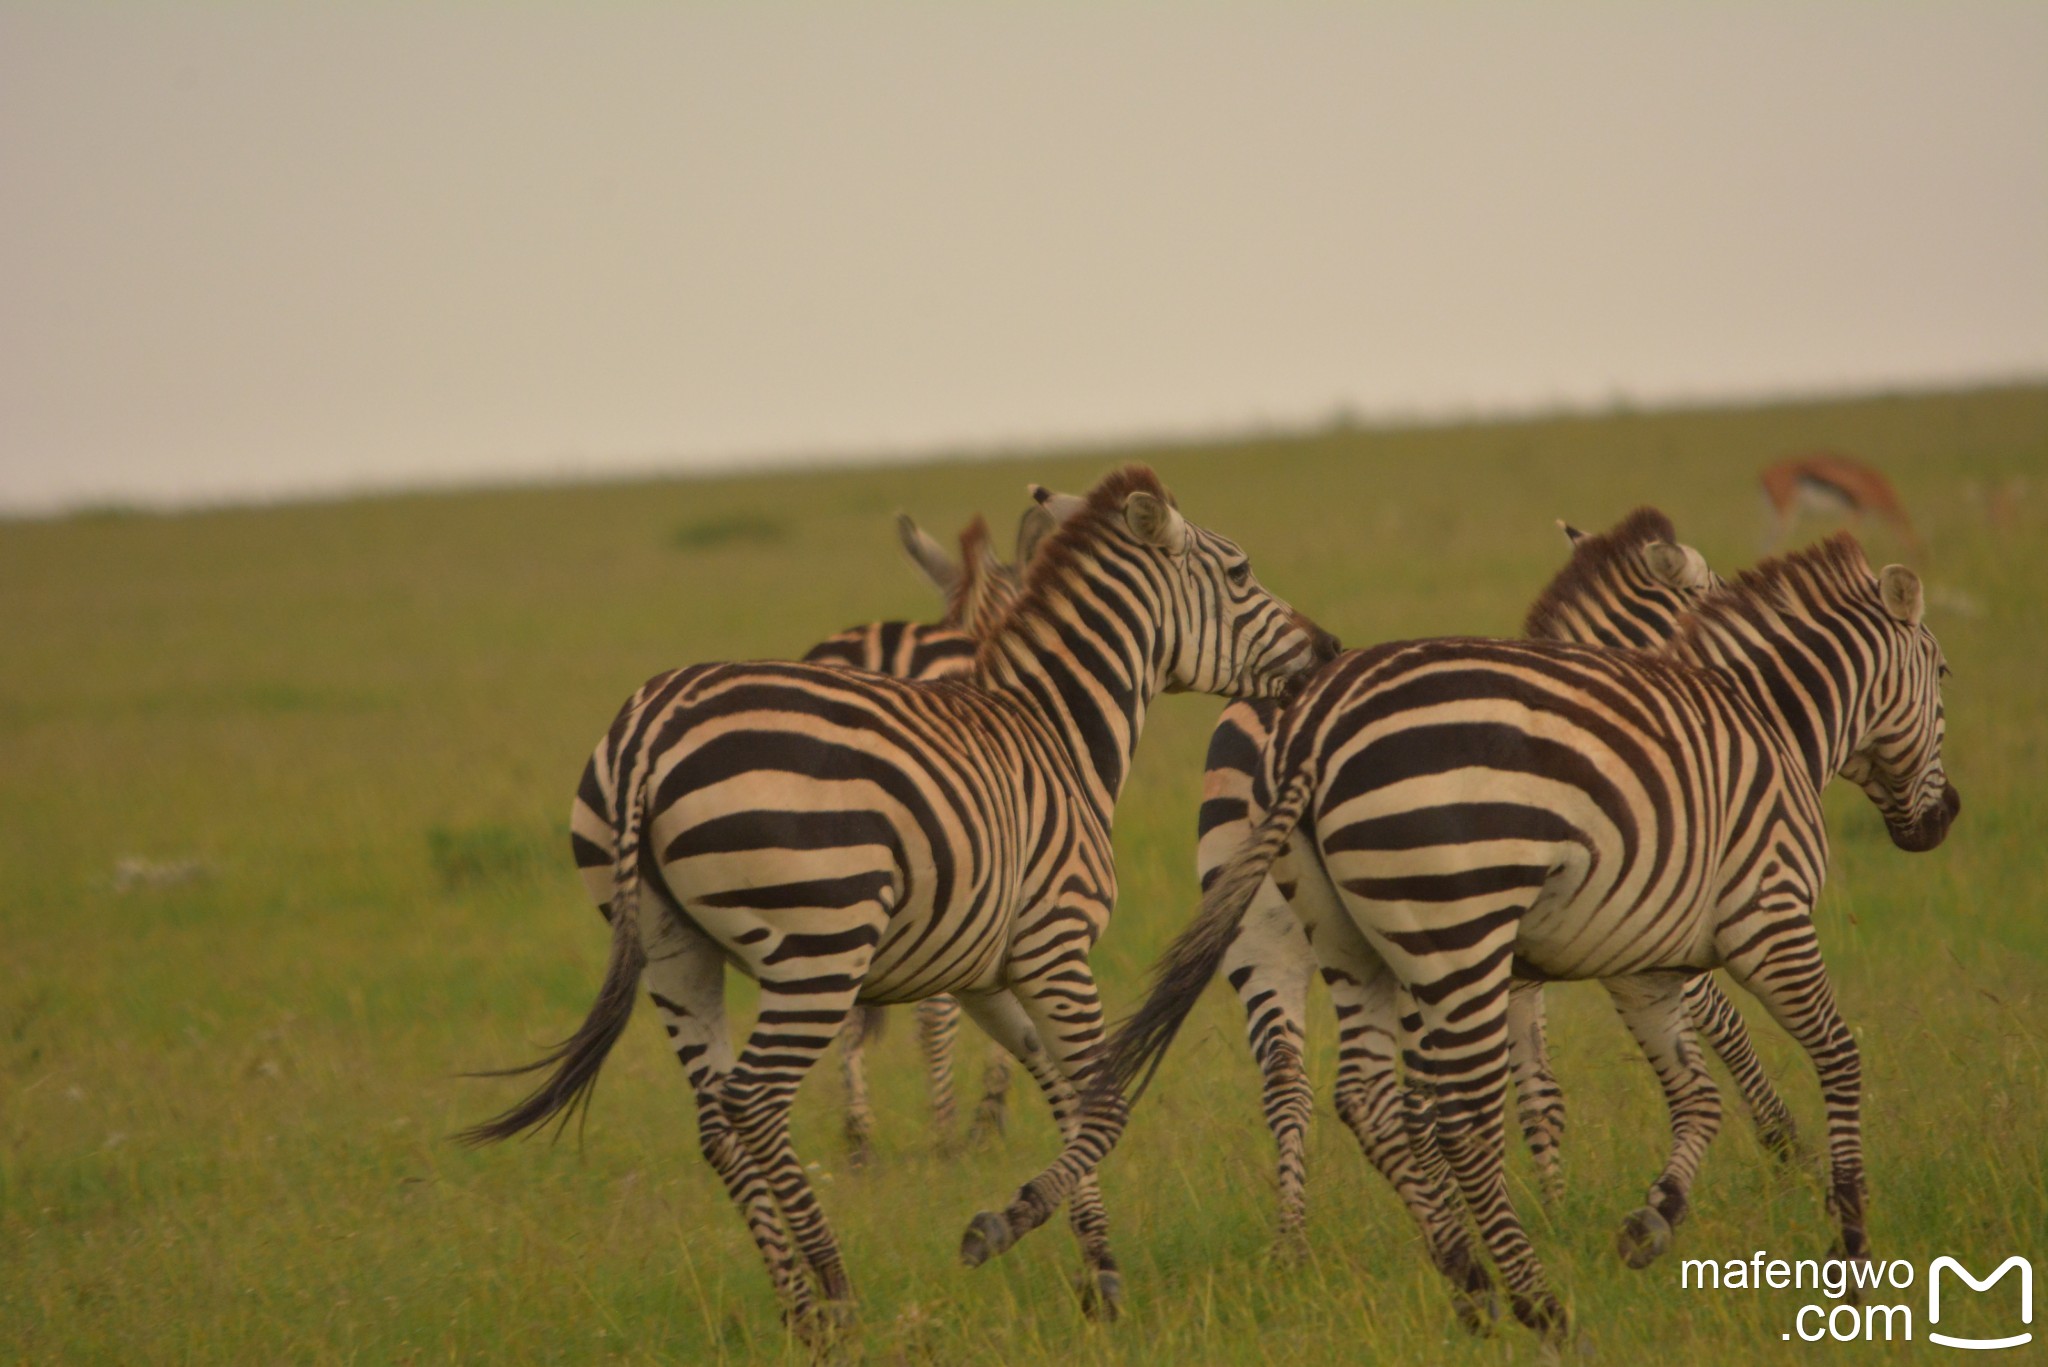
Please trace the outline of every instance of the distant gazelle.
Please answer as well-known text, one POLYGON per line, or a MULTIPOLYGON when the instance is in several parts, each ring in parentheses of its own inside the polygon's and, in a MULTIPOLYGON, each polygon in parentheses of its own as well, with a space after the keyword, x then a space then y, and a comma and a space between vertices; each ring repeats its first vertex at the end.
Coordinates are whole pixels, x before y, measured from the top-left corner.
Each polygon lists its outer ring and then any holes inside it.
POLYGON ((1836 452, 1821 450, 1787 458, 1765 468, 1759 475, 1772 523, 1763 550, 1773 554, 1784 544, 1801 512, 1832 518, 1845 516, 1855 525, 1867 512, 1884 522, 1907 543, 1917 558, 1925 559, 1925 545, 1913 527, 1891 483, 1880 472, 1865 463, 1836 452))

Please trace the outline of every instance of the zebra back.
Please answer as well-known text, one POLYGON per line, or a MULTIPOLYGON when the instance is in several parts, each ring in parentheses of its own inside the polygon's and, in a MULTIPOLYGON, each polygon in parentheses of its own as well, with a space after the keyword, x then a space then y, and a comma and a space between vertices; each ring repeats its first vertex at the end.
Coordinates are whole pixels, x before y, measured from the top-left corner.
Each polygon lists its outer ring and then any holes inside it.
MULTIPOLYGON (((1605 532, 1589 534, 1559 521, 1573 548, 1569 559, 1534 600, 1524 620, 1526 637, 1639 649, 1656 649, 1669 640, 1681 616, 1722 583, 1695 548, 1678 542, 1671 519, 1655 507, 1637 507, 1605 532)), ((1224 709, 1213 732, 1205 764, 1203 800, 1198 821, 1197 866, 1205 890, 1241 842, 1255 776, 1279 708, 1271 702, 1236 702, 1224 709)))

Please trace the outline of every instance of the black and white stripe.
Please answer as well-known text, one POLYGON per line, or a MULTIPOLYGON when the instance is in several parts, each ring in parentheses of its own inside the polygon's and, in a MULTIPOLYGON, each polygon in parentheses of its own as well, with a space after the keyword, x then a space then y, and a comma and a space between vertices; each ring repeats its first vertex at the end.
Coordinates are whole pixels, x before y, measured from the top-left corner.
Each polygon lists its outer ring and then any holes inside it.
MULTIPOLYGON (((1306 999, 1316 966, 1313 950, 1288 900, 1269 879, 1261 884, 1220 967, 1245 1012, 1247 1042, 1262 1074, 1262 1109, 1275 1141, 1280 1236, 1285 1243, 1299 1238, 1305 1221, 1306 1134, 1314 1107, 1302 1054, 1306 999)), ((1597 536, 1560 524, 1572 543, 1572 557, 1538 596, 1525 621, 1525 636, 1538 639, 1576 640, 1618 648, 1652 648, 1668 640, 1680 616, 1720 582, 1696 550, 1679 542, 1668 516, 1643 507, 1597 536)), ((1411 1201, 1427 1200, 1427 1190, 1407 1183, 1397 1157, 1407 1148, 1404 1115, 1392 1082, 1395 1042, 1377 1029, 1356 1000, 1349 979, 1340 974, 1327 979, 1339 1027, 1336 1108, 1366 1154, 1411 1201)), ((1205 775, 1197 851, 1198 873, 1206 890, 1249 833, 1251 794, 1278 705, 1240 701, 1225 709, 1212 736, 1205 775)), ((1558 1155, 1564 1127, 1563 1095, 1548 1065, 1541 983, 1518 979, 1510 999, 1510 1052, 1522 1129, 1550 1195, 1562 1187, 1558 1155)), ((1743 1087, 1789 1133, 1789 1116, 1767 1082, 1738 1016, 1708 978, 1702 978, 1704 1009, 1743 1087)))
MULTIPOLYGON (((1116 897, 1109 822, 1153 697, 1164 688, 1274 697, 1333 655, 1336 643, 1258 585, 1236 545, 1184 521, 1151 471, 1131 466, 1080 498, 1038 494, 1060 525, 1033 559, 1024 595, 983 644, 972 676, 917 683, 859 671, 794 664, 701 665, 651 679, 624 707, 597 752, 618 801, 604 826, 579 825, 575 835, 613 856, 609 879, 586 878, 612 919, 612 954, 597 1002, 573 1037, 536 1066, 552 1073, 528 1099, 468 1133, 476 1141, 502 1138, 568 1115, 585 1097, 645 978, 696 1097, 701 1146, 748 1222, 778 1292, 800 1326, 814 1326, 818 1299, 843 1306, 852 1292, 838 1248, 789 1140, 789 1109, 799 1082, 835 1036, 854 1002, 905 1002, 948 991, 1040 1081, 1064 1135, 1079 1123, 1074 1081, 1094 1066, 1103 1024, 1088 956, 1116 897), (721 985, 729 962, 760 982, 760 1016, 737 1058, 728 1042, 721 985)), ((1071 1219, 1084 1251, 1086 1293, 1111 1310, 1121 1293, 1099 1194, 1088 1177, 1072 1187, 1071 1219)), ((1008 1243, 1010 1225, 979 1221, 963 1253, 971 1262, 1008 1243)))
MULTIPOLYGON (((971 673, 980 642, 976 632, 988 634, 1021 594, 1022 570, 1053 523, 1050 514, 1035 503, 1019 521, 1014 562, 1005 563, 991 552, 986 523, 978 516, 962 531, 957 562, 906 514, 898 514, 897 531, 907 555, 945 599, 945 613, 937 624, 887 620, 847 628, 815 646, 802 657, 805 662, 838 665, 919 681, 971 673)), ((956 1127, 957 1109, 953 1081, 962 1008, 949 994, 917 1002, 915 1014, 919 1047, 924 1060, 935 1131, 943 1148, 951 1144, 956 1127)), ((849 1013, 840 1038, 840 1060, 846 1100, 843 1130, 851 1163, 858 1167, 868 1159, 875 1122, 867 1085, 867 1048, 879 1039, 886 1018, 885 1007, 858 1005, 849 1013)), ((981 1075, 981 1090, 969 1136, 970 1142, 1004 1129, 1011 1076, 1008 1052, 992 1045, 981 1075)), ((606 803, 585 814, 592 824, 601 824, 612 805, 600 782, 606 803)))
MULTIPOLYGON (((1524 1324, 1562 1334, 1566 1320, 1508 1197, 1501 1164, 1510 978, 1601 978, 1659 1076, 1674 1120, 1670 1159, 1623 1230, 1624 1251, 1653 1254, 1685 1212, 1690 1183, 1719 1119, 1718 1099, 1685 1023, 1683 985, 1701 971, 1724 966, 1811 1055, 1829 1116, 1830 1194, 1845 1257, 1866 1258, 1858 1048, 1835 1006, 1810 917, 1828 858, 1819 793, 1836 772, 1865 788, 1901 849, 1939 845, 1961 805, 1942 765, 1941 650, 1921 622, 1921 584, 1903 565, 1873 575, 1852 538, 1841 537, 1742 575, 1699 605, 1657 655, 1539 641, 1438 640, 1390 644, 1342 656, 1282 712, 1253 799, 1266 812, 1211 886, 1195 923, 1166 954, 1151 996, 1105 1051, 1103 1090, 1039 1190, 1049 1200, 1097 1163, 1123 1127, 1121 1091, 1149 1074, 1222 957, 1259 882, 1269 870, 1290 894, 1326 970, 1347 975, 1385 1031, 1402 1030, 1405 1065, 1428 1099, 1423 1118, 1524 1324), (1404 991, 1416 1019, 1396 1025, 1404 991)), ((1433 1261, 1453 1278, 1471 1320, 1490 1284, 1456 1216, 1423 1223, 1433 1261)))

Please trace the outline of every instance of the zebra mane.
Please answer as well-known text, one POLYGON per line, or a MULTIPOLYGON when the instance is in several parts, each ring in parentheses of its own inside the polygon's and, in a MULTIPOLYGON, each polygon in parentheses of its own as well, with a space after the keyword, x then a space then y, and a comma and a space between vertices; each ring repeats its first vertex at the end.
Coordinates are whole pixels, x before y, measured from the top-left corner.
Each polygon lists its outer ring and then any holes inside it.
POLYGON ((990 534, 985 519, 977 513, 960 534, 960 572, 949 593, 941 624, 972 634, 978 639, 986 636, 1016 597, 1016 572, 999 560, 990 548, 990 534))
POLYGON ((1133 492, 1149 492, 1175 508, 1178 503, 1149 466, 1133 462, 1103 477, 1084 497, 1084 506, 1059 523, 1041 539, 1029 565, 1019 567, 1022 575, 1021 591, 1005 612, 993 617, 981 642, 984 658, 992 645, 1012 625, 1044 610, 1052 586, 1063 579, 1064 573, 1104 541, 1129 540, 1123 513, 1125 501, 1133 492))
POLYGON ((1678 537, 1669 517, 1655 507, 1641 506, 1605 532, 1580 538, 1574 545, 1572 556, 1539 594, 1524 620, 1522 636, 1534 639, 1577 639, 1567 609, 1592 597, 1603 583, 1613 582, 1645 546, 1659 541, 1675 543, 1678 537))
POLYGON ((1845 531, 1798 551, 1761 561, 1707 594, 1680 621, 1664 653, 1678 659, 1701 663, 1712 656, 1706 647, 1710 638, 1740 632, 1744 625, 1769 633, 1780 618, 1810 620, 1866 597, 1874 604, 1878 602, 1876 578, 1855 535, 1845 531))

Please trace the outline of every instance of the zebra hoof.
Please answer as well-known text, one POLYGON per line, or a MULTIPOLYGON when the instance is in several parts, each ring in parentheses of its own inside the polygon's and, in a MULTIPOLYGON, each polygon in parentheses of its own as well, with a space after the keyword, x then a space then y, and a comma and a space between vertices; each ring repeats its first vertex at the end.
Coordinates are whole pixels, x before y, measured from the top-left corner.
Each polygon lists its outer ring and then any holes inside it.
POLYGON ((808 1304, 792 1312, 785 1312, 785 1323, 799 1341, 812 1350, 814 1354, 829 1355, 845 1341, 858 1326, 857 1304, 848 1298, 808 1304))
POLYGON ((1001 1141, 1006 1131, 1005 1118, 1000 1110, 990 1114, 978 1115, 970 1128, 966 1141, 967 1148, 979 1149, 993 1145, 1001 1141))
POLYGON ((1489 1285, 1476 1290, 1462 1289, 1453 1293, 1453 1308, 1461 1327, 1475 1338, 1492 1337, 1500 1315, 1500 1303, 1494 1288, 1489 1285))
POLYGON ((1639 1270, 1647 1267, 1669 1250, 1672 1237, 1671 1227, 1663 1215, 1653 1208, 1646 1206, 1637 1210, 1625 1219, 1617 1238, 1617 1251, 1630 1268, 1639 1270))
POLYGON ((1013 1243, 1014 1238, 1007 1219, 999 1213, 983 1211, 974 1216, 962 1240, 960 1254, 963 1264, 970 1268, 979 1267, 990 1258, 1005 1253, 1013 1243))
POLYGON ((1545 1367, 1560 1366, 1567 1362, 1593 1362, 1598 1356, 1594 1340, 1584 1329, 1579 1329, 1565 1337, 1555 1339, 1547 1337, 1540 1342, 1538 1360, 1545 1367))
POLYGON ((1084 1315, 1090 1319, 1113 1324, 1120 1316, 1123 1304, 1123 1294, 1120 1273, 1112 1269, 1101 1269, 1091 1272, 1084 1270, 1077 1285, 1084 1315))
POLYGON ((1758 1125, 1757 1138, 1764 1149, 1780 1165, 1790 1165, 1798 1156, 1797 1134, 1793 1123, 1788 1119, 1758 1125))
POLYGON ((1452 1297, 1453 1308, 1462 1327, 1471 1335, 1482 1338, 1491 1336, 1500 1317, 1501 1307, 1496 1288, 1483 1266, 1468 1258, 1460 1271, 1451 1274, 1459 1284, 1452 1297))

